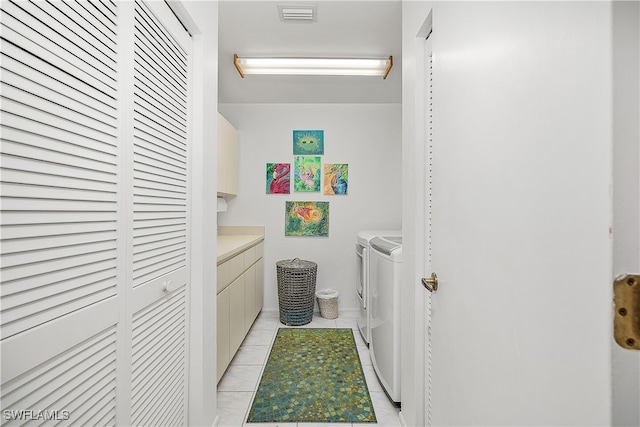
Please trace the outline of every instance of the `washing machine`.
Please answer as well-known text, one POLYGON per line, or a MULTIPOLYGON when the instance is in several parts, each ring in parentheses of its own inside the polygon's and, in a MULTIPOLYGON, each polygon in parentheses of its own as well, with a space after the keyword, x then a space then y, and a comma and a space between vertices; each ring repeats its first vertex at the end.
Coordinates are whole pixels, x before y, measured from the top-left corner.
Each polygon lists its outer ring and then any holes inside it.
POLYGON ((401 398, 401 337, 400 324, 401 308, 400 304, 402 259, 402 237, 388 236, 378 236, 370 240, 369 268, 370 314, 370 353, 373 367, 380 382, 389 398, 396 406, 400 406, 401 398))
POLYGON ((359 312, 357 320, 358 328, 363 339, 368 346, 370 341, 369 314, 368 308, 370 303, 369 298, 369 264, 370 240, 379 235, 391 236, 395 238, 401 237, 401 230, 367 230, 357 233, 356 252, 356 268, 357 272, 355 284, 355 289, 359 304, 359 312))

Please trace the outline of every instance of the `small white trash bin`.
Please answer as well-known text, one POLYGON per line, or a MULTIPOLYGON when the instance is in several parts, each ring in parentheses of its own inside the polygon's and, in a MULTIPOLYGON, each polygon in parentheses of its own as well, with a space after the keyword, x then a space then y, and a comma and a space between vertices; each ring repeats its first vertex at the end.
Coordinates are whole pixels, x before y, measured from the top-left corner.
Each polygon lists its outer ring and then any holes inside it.
POLYGON ((320 313, 323 318, 330 319, 334 319, 338 317, 338 291, 331 289, 324 289, 316 292, 315 295, 317 299, 320 313))

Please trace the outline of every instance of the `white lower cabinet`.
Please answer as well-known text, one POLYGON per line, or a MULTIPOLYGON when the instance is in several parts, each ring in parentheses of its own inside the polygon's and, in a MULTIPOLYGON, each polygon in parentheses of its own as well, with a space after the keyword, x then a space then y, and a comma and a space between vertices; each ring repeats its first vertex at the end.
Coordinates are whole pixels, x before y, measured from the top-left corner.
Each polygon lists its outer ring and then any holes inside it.
POLYGON ((260 242, 218 265, 217 324, 217 381, 219 381, 239 348, 263 306, 264 265, 262 255, 264 243, 260 242))
POLYGON ((238 278, 229 286, 230 292, 230 319, 229 323, 230 337, 230 354, 231 360, 239 348, 245 336, 245 325, 246 321, 245 317, 246 293, 245 291, 246 275, 245 273, 238 278))
POLYGON ((217 381, 219 381, 230 361, 230 331, 229 327, 230 321, 230 289, 228 287, 217 295, 217 381))

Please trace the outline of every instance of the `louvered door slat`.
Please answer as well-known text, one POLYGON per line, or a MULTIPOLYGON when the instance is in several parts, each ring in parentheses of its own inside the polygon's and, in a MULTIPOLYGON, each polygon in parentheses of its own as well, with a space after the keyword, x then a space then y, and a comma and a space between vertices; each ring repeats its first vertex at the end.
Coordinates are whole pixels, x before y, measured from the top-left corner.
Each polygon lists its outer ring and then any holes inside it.
MULTIPOLYGON (((68 53, 51 42, 46 37, 41 34, 33 32, 31 27, 26 26, 7 13, 4 13, 2 23, 2 37, 8 42, 14 45, 23 47, 35 56, 61 70, 73 78, 81 80, 113 98, 115 98, 116 88, 113 80, 107 84, 98 77, 94 77, 95 70, 85 66, 82 62, 76 63, 76 58, 72 58, 64 59, 68 53), (27 33, 28 37, 22 35, 27 33)), ((5 4, 9 5, 8 1, 5 4)))
POLYGON ((175 154, 170 150, 175 146, 165 143, 159 146, 155 143, 151 143, 146 139, 142 138, 138 138, 136 142, 137 153, 142 163, 157 167, 168 168, 182 176, 185 176, 186 162, 184 150, 175 154))
MULTIPOLYGON (((3 267, 3 287, 10 284, 13 280, 34 278, 32 277, 51 272, 52 274, 58 271, 62 271, 76 268, 80 265, 92 266, 94 268, 98 264, 104 261, 116 258, 116 250, 109 248, 97 252, 89 253, 82 253, 82 251, 76 250, 73 257, 67 256, 56 258, 52 258, 36 263, 31 263, 14 266, 3 267)), ((9 308, 3 305, 3 309, 9 308)))
POLYGON ((168 170, 172 172, 180 179, 185 179, 186 164, 178 159, 173 158, 164 155, 158 151, 151 150, 149 146, 136 144, 136 159, 139 164, 149 166, 151 170, 157 169, 164 170, 168 170))
POLYGON ((132 420, 135 424, 141 425, 166 424, 154 418, 158 416, 158 409, 181 408, 183 404, 183 397, 185 366, 183 362, 185 355, 184 331, 186 327, 185 309, 185 290, 174 293, 168 301, 160 300, 135 315, 133 330, 133 353, 132 420), (167 334, 166 331, 172 331, 174 336, 167 334))
POLYGON ((3 80, 6 84, 15 87, 27 88, 28 91, 39 98, 48 99, 59 106, 63 104, 68 108, 77 112, 81 112, 86 116, 90 117, 100 122, 109 123, 112 128, 117 127, 117 118, 114 110, 110 109, 103 103, 97 101, 93 98, 74 92, 70 93, 67 87, 55 80, 36 71, 29 67, 24 66, 12 58, 4 55, 2 60, 3 80))
MULTIPOLYGON (((107 270, 91 272, 91 277, 88 284, 85 277, 78 277, 67 280, 60 288, 55 288, 46 286, 29 289, 23 289, 16 287, 9 289, 5 297, 9 303, 18 310, 29 310, 24 307, 29 303, 41 301, 50 304, 49 299, 63 298, 69 294, 77 298, 79 293, 86 294, 95 294, 96 292, 103 291, 109 288, 109 284, 113 279, 112 274, 107 270), (91 287, 91 290, 77 290, 78 287, 91 287)), ((7 313, 3 314, 3 322, 10 323, 11 310, 7 310, 7 313)))
MULTIPOLYGON (((137 43, 136 48, 139 52, 136 62, 137 69, 144 71, 146 77, 148 77, 147 81, 151 83, 149 87, 153 89, 156 93, 173 101, 179 108, 185 105, 184 101, 181 96, 183 88, 170 78, 163 71, 163 62, 154 62, 154 58, 149 55, 145 50, 145 46, 141 46, 137 43)), ((138 81, 144 81, 141 77, 138 81)))
POLYGON ((94 381, 92 389, 87 391, 87 399, 83 402, 71 402, 66 404, 70 411, 74 416, 74 420, 77 420, 77 425, 86 426, 91 426, 116 425, 115 418, 115 414, 111 405, 116 397, 116 392, 112 389, 110 378, 114 375, 110 371, 105 373, 103 377, 94 381))
MULTIPOLYGON (((58 212, 53 217, 34 211, 26 212, 18 211, 12 212, 3 212, 2 220, 3 226, 3 238, 5 228, 11 230, 10 227, 19 226, 23 226, 27 227, 31 224, 55 224, 59 226, 68 226, 73 227, 73 224, 80 222, 87 224, 96 223, 102 223, 106 222, 110 224, 117 220, 116 212, 76 212, 70 211, 62 212, 58 212)), ((100 230, 104 230, 101 226, 100 230)))
POLYGON ((32 147, 38 147, 44 150, 49 150, 57 155, 61 153, 67 155, 71 155, 70 151, 78 151, 78 155, 85 161, 94 160, 96 165, 101 163, 113 165, 108 171, 116 170, 113 150, 115 141, 110 137, 99 139, 92 139, 85 135, 78 133, 76 128, 64 129, 54 127, 13 114, 4 112, 0 114, 0 119, 7 132, 7 140, 12 137, 14 142, 22 143, 25 149, 32 147))
POLYGON ((163 163, 155 161, 144 156, 139 155, 135 157, 136 163, 136 178, 144 181, 140 184, 149 185, 150 182, 155 188, 156 183, 161 186, 168 185, 172 185, 176 187, 177 191, 180 191, 180 188, 186 188, 186 184, 187 178, 184 172, 175 167, 168 168, 170 167, 163 168, 163 163))
MULTIPOLYGON (((138 139, 152 144, 153 145, 164 147, 164 149, 175 152, 176 158, 183 158, 185 155, 185 147, 182 140, 175 135, 167 131, 161 127, 156 129, 156 124, 149 120, 145 120, 145 118, 142 114, 140 118, 135 124, 135 131, 138 139)), ((168 106, 165 102, 166 108, 172 108, 174 107, 168 106)))
MULTIPOLYGON (((23 226, 19 223, 12 222, 5 222, 5 228, 3 228, 3 238, 9 241, 19 238, 25 238, 25 239, 37 237, 51 236, 51 228, 49 223, 37 224, 23 217, 19 217, 28 225, 23 226)), ((108 221, 94 221, 90 221, 70 223, 66 222, 56 227, 56 232, 62 235, 69 234, 76 234, 111 231, 113 225, 108 221)))
MULTIPOLYGON (((88 339, 44 364, 21 375, 2 385, 2 411, 17 411, 38 408, 62 411, 69 411, 67 420, 77 412, 85 412, 93 403, 91 398, 97 395, 103 399, 100 406, 115 415, 115 380, 116 358, 116 328, 112 327, 88 339)), ((15 420, 5 420, 7 426, 23 424, 15 420)), ((64 421, 64 414, 60 413, 59 417, 64 421)))
POLYGON ((87 9, 89 13, 94 15, 101 21, 103 16, 111 24, 115 24, 117 13, 116 11, 117 9, 116 1, 112 0, 100 0, 102 1, 84 2, 77 2, 83 6, 87 9))
MULTIPOLYGON (((71 164, 73 156, 60 151, 48 150, 23 144, 12 144, 13 141, 3 140, 2 145, 2 169, 28 173, 39 176, 50 176, 54 179, 60 177, 73 180, 75 186, 91 187, 96 181, 113 186, 116 180, 117 165, 102 161, 79 157, 76 161, 76 165, 71 164), (41 154, 34 155, 37 151, 41 154)), ((10 136, 11 130, 3 127, 3 135, 10 136)), ((74 150, 73 146, 69 144, 69 150, 74 150)), ((54 140, 51 145, 55 148, 56 144, 54 140)))
POLYGON ((115 196, 113 190, 109 191, 99 191, 91 189, 58 187, 44 184, 39 186, 31 184, 19 183, 12 183, 9 181, 5 181, 4 190, 5 197, 24 198, 37 198, 41 196, 42 187, 46 188, 48 192, 47 197, 51 199, 55 199, 69 201, 77 200, 81 201, 104 202, 115 202, 115 196))
POLYGON ((185 79, 186 75, 186 70, 183 65, 184 58, 174 57, 174 52, 169 52, 165 49, 166 45, 162 43, 157 43, 157 35, 149 33, 153 30, 146 27, 145 23, 137 19, 136 26, 137 32, 136 43, 141 52, 141 57, 145 64, 156 69, 158 64, 165 64, 165 71, 161 79, 167 87, 172 87, 176 86, 176 93, 179 94, 186 89, 185 79))
POLYGON ((80 386, 85 391, 90 388, 90 384, 84 383, 84 377, 87 372, 91 372, 91 376, 98 379, 102 377, 104 372, 113 371, 113 361, 114 347, 113 342, 108 342, 106 348, 102 342, 95 347, 91 347, 84 352, 77 355, 75 360, 80 362, 72 366, 73 370, 65 369, 72 363, 67 363, 57 366, 49 371, 45 382, 43 377, 38 378, 37 385, 32 393, 22 400, 26 407, 47 407, 42 405, 47 401, 54 402, 66 396, 72 390, 80 386))
MULTIPOLYGON (((136 18, 136 23, 139 30, 138 35, 142 35, 149 40, 155 40, 157 43, 153 43, 162 53, 160 57, 164 58, 173 63, 174 69, 174 73, 183 76, 187 76, 187 67, 185 66, 187 58, 187 54, 180 44, 175 41, 174 37, 166 28, 159 24, 157 20, 153 18, 149 9, 145 6, 139 7, 139 14, 136 18)), ((182 76, 178 79, 182 82, 182 76)))
MULTIPOLYGON (((14 272, 14 277, 10 280, 3 277, 2 290, 3 297, 7 296, 20 292, 48 286, 55 289, 55 293, 64 292, 70 287, 78 287, 88 283, 92 283, 96 280, 91 274, 95 272, 100 273, 110 270, 112 277, 117 266, 117 258, 109 258, 97 262, 74 265, 71 261, 67 268, 63 268, 59 270, 52 270, 46 276, 42 272, 34 274, 27 268, 22 269, 14 272)), ((10 308, 9 306, 5 306, 3 301, 2 308, 10 308)), ((48 292, 53 292, 50 287, 48 292)))
MULTIPOLYGON (((3 178, 4 182, 18 185, 29 186, 46 186, 54 188, 63 188, 72 189, 77 183, 73 178, 41 173, 28 173, 23 170, 10 169, 6 168, 3 171, 3 178)), ((108 194, 112 189, 110 183, 95 181, 86 181, 82 190, 92 192, 108 194)))
POLYGON ((31 242, 24 240, 17 242, 9 241, 3 245, 2 251, 3 259, 3 268, 9 269, 18 267, 29 264, 43 263, 54 260, 109 251, 113 251, 115 232, 108 233, 93 233, 85 235, 68 235, 38 239, 42 241, 43 246, 39 246, 37 242, 31 242))
POLYGON ((162 123, 164 127, 166 127, 167 131, 177 135, 178 138, 183 138, 186 134, 186 124, 178 118, 174 117, 171 111, 172 110, 159 108, 156 103, 153 102, 153 98, 136 98, 136 109, 144 113, 149 119, 155 123, 162 123))
POLYGON ((181 116, 186 105, 174 91, 169 88, 153 74, 154 72, 153 68, 143 63, 136 62, 136 66, 141 72, 135 75, 136 88, 141 93, 153 100, 160 102, 166 107, 174 110, 173 116, 181 116))
POLYGON ((180 126, 180 123, 183 121, 184 117, 183 113, 177 108, 166 108, 167 106, 163 100, 163 97, 154 92, 147 84, 136 80, 135 84, 135 88, 140 94, 140 99, 146 100, 148 104, 150 104, 154 106, 163 105, 163 109, 159 109, 159 113, 164 115, 174 122, 174 124, 180 126))
MULTIPOLYGON (((75 22, 66 18, 52 3, 42 1, 38 2, 23 1, 15 4, 25 13, 13 14, 19 19, 24 20, 26 13, 43 24, 42 34, 69 52, 73 52, 76 57, 97 72, 104 74, 105 78, 111 79, 116 70, 116 64, 112 56, 116 50, 111 48, 111 52, 104 53, 103 46, 97 46, 90 41, 96 36, 91 36, 87 29, 75 22), (61 21, 65 21, 65 25, 60 25, 61 21)), ((114 41, 110 40, 112 46, 114 41)))
POLYGON ((100 141, 109 141, 115 138, 113 127, 106 123, 101 123, 83 114, 72 111, 66 108, 61 108, 57 105, 33 96, 24 91, 20 95, 16 95, 14 90, 2 91, 2 112, 9 113, 56 128, 67 129, 82 136, 100 141), (20 99, 24 102, 19 102, 14 99, 20 99))
POLYGON ((147 354, 146 358, 140 358, 140 360, 145 362, 145 370, 137 369, 134 373, 137 380, 132 386, 136 392, 132 394, 132 398, 135 403, 133 407, 133 411, 140 411, 142 407, 148 407, 158 400, 158 396, 169 394, 173 388, 171 383, 167 384, 167 378, 175 378, 175 374, 182 369, 180 361, 184 355, 181 347, 174 345, 182 339, 183 328, 180 328, 174 331, 163 331, 163 335, 174 340, 169 339, 162 341, 163 346, 157 346, 148 350, 156 353, 147 354), (164 373, 164 378, 160 378, 153 370, 162 369, 164 373), (162 355, 161 359, 157 358, 158 354, 162 355))
POLYGON ((137 139, 136 144, 140 147, 152 152, 155 152, 164 157, 172 159, 174 162, 178 162, 186 165, 187 161, 185 147, 182 140, 178 140, 176 144, 171 144, 161 138, 147 133, 141 128, 136 128, 137 139))
POLYGON ((37 56, 30 57, 25 55, 24 51, 19 47, 11 43, 3 43, 2 50, 2 69, 12 71, 37 84, 51 89, 61 93, 66 93, 69 98, 112 116, 116 117, 115 109, 111 102, 103 102, 104 92, 87 82, 77 78, 70 79, 70 75, 63 70, 37 56))
POLYGON ((115 10, 110 10, 108 1, 100 4, 100 11, 94 6, 90 6, 91 9, 100 14, 100 17, 96 17, 93 13, 88 13, 87 8, 81 3, 70 1, 63 1, 53 4, 57 8, 73 22, 81 23, 81 27, 86 30, 88 37, 91 37, 97 46, 102 46, 116 52, 116 34, 111 27, 115 24, 116 17, 115 10))

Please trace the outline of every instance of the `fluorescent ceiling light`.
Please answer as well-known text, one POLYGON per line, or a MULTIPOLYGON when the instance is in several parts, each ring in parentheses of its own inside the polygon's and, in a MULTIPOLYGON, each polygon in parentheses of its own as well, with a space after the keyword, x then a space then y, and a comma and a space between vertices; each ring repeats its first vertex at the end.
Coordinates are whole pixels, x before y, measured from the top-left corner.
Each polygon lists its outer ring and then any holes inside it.
POLYGON ((329 75, 352 76, 377 76, 386 78, 393 64, 392 55, 385 59, 339 58, 291 58, 239 57, 234 54, 234 64, 242 77, 248 74, 297 75, 329 75))

